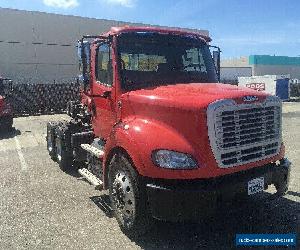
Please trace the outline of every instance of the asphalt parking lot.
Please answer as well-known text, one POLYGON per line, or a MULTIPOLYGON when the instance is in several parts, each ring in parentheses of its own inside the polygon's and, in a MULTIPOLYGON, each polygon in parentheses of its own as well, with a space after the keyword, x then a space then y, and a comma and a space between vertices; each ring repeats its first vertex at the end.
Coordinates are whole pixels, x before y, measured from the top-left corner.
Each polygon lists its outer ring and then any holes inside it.
POLYGON ((217 213, 214 218, 208 219, 202 223, 189 223, 183 224, 177 223, 157 222, 152 230, 145 236, 134 239, 130 239, 122 233, 106 205, 107 197, 106 193, 96 190, 74 172, 69 174, 61 172, 56 163, 51 160, 46 150, 45 135, 46 122, 53 120, 63 119, 64 115, 41 116, 16 118, 14 123, 15 131, 0 135, 0 188, 1 192, 0 201, 0 249, 129 249, 164 249, 168 248, 185 249, 201 248, 214 249, 232 249, 235 245, 235 233, 297 233, 300 241, 300 168, 298 164, 300 160, 300 103, 284 103, 283 128, 284 138, 286 145, 286 154, 293 164, 291 177, 290 190, 286 196, 276 200, 268 199, 264 202, 260 200, 250 202, 244 209, 236 209, 239 205, 232 206, 217 213))

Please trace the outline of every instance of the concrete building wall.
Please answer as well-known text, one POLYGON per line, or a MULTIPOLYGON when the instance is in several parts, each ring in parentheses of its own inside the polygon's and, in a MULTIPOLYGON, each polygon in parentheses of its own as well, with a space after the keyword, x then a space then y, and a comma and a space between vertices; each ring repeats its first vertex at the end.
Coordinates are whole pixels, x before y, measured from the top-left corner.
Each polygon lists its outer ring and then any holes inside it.
POLYGON ((220 73, 221 73, 221 77, 220 77, 222 82, 226 82, 234 84, 237 84, 238 80, 238 77, 248 77, 253 75, 253 69, 252 65, 249 65, 249 61, 247 56, 243 56, 239 58, 222 59, 220 64, 221 68, 220 73))
POLYGON ((253 70, 253 74, 254 76, 271 75, 290 75, 291 79, 292 78, 300 79, 300 66, 282 65, 254 65, 253 70))
POLYGON ((221 67, 220 74, 220 76, 221 82, 236 83, 238 82, 238 77, 248 77, 252 76, 252 67, 221 67))
MULTIPOLYGON (((96 19, 36 12, 24 11, 0 8, 0 75, 11 78, 17 83, 27 82, 36 83, 42 82, 49 83, 67 81, 73 80, 77 74, 77 53, 75 47, 75 43, 82 35, 89 34, 100 34, 105 31, 109 30, 111 26, 136 25, 146 25, 135 23, 127 23, 119 21, 110 20, 96 19)), ((203 34, 208 36, 208 30, 192 30, 203 34)))
POLYGON ((244 56, 243 56, 239 58, 222 59, 220 63, 221 67, 249 67, 249 62, 248 57, 244 56))

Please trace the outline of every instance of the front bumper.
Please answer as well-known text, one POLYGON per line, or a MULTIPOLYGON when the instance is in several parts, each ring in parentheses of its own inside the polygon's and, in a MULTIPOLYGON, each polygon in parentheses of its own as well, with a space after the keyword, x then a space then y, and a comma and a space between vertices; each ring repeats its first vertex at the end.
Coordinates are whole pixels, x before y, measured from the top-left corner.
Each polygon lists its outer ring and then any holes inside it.
POLYGON ((224 202, 231 201, 238 197, 248 197, 248 189, 247 184, 249 180, 260 177, 264 177, 265 189, 267 189, 269 185, 273 184, 282 190, 287 190, 289 181, 290 169, 290 162, 286 159, 281 159, 279 166, 274 163, 224 176, 206 179, 188 180, 170 180, 154 179, 148 180, 146 185, 149 205, 153 217, 160 219, 173 221, 192 220, 196 220, 214 212, 216 208, 224 202))

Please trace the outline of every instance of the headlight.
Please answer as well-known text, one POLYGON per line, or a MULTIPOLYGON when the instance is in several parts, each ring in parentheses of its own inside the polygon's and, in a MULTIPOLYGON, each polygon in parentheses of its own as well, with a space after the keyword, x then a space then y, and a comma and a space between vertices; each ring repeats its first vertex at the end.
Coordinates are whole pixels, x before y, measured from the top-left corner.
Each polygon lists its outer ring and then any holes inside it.
POLYGON ((171 169, 192 169, 197 168, 197 163, 190 154, 181 153, 169 150, 157 150, 152 153, 152 159, 155 165, 159 166, 159 167, 171 169))

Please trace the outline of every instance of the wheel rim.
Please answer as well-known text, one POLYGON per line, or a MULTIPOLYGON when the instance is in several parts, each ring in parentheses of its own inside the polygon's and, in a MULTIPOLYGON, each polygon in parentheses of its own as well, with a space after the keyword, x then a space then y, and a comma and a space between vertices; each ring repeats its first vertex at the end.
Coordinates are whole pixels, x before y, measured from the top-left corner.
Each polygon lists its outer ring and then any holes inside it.
POLYGON ((133 187, 130 178, 126 173, 122 171, 118 171, 115 176, 113 184, 112 193, 113 200, 115 204, 117 212, 118 212, 120 216, 123 221, 123 223, 129 226, 133 223, 135 215, 135 199, 133 187))
POLYGON ((62 151, 60 139, 58 138, 56 138, 56 148, 57 158, 59 162, 60 162, 62 158, 61 154, 62 156, 62 151))

